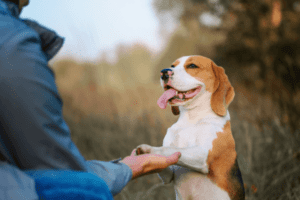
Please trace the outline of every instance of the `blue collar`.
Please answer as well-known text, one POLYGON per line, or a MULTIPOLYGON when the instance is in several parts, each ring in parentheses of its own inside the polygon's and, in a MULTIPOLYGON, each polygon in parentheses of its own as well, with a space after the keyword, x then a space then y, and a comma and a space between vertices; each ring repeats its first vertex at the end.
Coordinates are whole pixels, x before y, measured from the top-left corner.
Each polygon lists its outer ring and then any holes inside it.
POLYGON ((64 40, 63 38, 58 35, 53 31, 43 26, 42 26, 36 22, 31 20, 25 19, 24 20, 19 18, 20 12, 18 6, 18 5, 6 0, 0 0, 0 12, 10 15, 25 23, 28 26, 34 30, 39 34, 41 41, 41 45, 42 49, 46 55, 48 60, 52 59, 58 52, 61 48, 63 44, 64 40))
POLYGON ((16 18, 18 18, 20 13, 19 9, 17 5, 9 1, 5 0, 0 0, 1 1, 3 1, 6 5, 6 9, 4 9, 9 11, 10 12, 6 14, 10 14, 16 18))

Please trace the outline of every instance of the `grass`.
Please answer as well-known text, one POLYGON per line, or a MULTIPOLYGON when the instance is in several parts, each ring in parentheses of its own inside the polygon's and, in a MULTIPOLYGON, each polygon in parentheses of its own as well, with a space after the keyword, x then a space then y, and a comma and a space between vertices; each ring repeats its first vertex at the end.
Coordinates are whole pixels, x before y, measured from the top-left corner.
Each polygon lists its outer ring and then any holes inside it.
MULTIPOLYGON (((126 57, 131 52, 123 52, 121 61, 114 64, 104 61, 94 65, 87 63, 77 63, 71 60, 67 60, 56 63, 54 67, 58 87, 64 102, 64 116, 71 130, 72 138, 86 159, 110 160, 127 156, 139 144, 145 143, 155 146, 161 146, 167 128, 176 121, 177 117, 173 116, 169 107, 165 110, 158 109, 156 102, 163 91, 158 83, 153 83, 149 80, 155 73, 142 73, 143 70, 135 71, 134 69, 140 66, 141 60, 146 61, 142 67, 149 68, 151 60, 149 56, 145 56, 147 51, 143 47, 137 46, 143 50, 143 54, 135 53, 136 57, 126 57), (116 66, 125 68, 131 68, 128 73, 136 72, 130 75, 124 70, 118 71, 116 66)), ((235 139, 239 165, 241 170, 245 186, 247 200, 274 199, 289 199, 293 200, 300 199, 300 170, 299 131, 292 133, 288 127, 281 126, 274 110, 270 106, 273 102, 266 96, 258 95, 241 87, 240 82, 235 80, 233 75, 230 79, 236 90, 236 96, 230 107, 232 130, 235 139), (270 113, 266 116, 274 116, 267 120, 263 117, 266 111, 270 113)), ((157 175, 153 174, 130 182, 115 199, 120 200, 132 200, 153 199, 157 200, 176 199, 172 185, 162 185, 157 175)), ((131 51, 137 49, 132 47, 131 51)))
MULTIPOLYGON (((298 167, 300 163, 300 156, 293 151, 299 145, 286 128, 284 128, 275 123, 270 124, 269 128, 259 131, 252 125, 246 121, 239 119, 238 114, 231 110, 232 124, 232 129, 236 143, 236 148, 239 155, 238 160, 243 176, 248 199, 297 199, 299 192, 300 171, 298 167)), ((100 114, 83 115, 79 111, 72 113, 72 108, 65 108, 65 118, 70 127, 73 139, 86 159, 112 160, 121 157, 128 156, 132 150, 138 145, 144 143, 160 147, 167 127, 177 120, 167 109, 165 115, 157 114, 158 111, 151 111, 146 104, 143 112, 137 113, 134 111, 117 115, 110 113, 106 113, 106 117, 100 114)), ((131 182, 128 185, 115 199, 175 199, 172 185, 163 186, 156 175, 151 175, 131 182)), ((135 98, 127 98, 127 108, 130 107, 135 98)), ((118 110, 118 105, 112 107, 111 111, 118 110)), ((112 93, 118 99, 121 94, 112 93)), ((153 96, 158 96, 152 91, 153 96)), ((100 98, 97 102, 103 102, 100 98)), ((153 107, 156 106, 153 100, 153 107)), ((126 106, 124 101, 122 106, 126 106)))

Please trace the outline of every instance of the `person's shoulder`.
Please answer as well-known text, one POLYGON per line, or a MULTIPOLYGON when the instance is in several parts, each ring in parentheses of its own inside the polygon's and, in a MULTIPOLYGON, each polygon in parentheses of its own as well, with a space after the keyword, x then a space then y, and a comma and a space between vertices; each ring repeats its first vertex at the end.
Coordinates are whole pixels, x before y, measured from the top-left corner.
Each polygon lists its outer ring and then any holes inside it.
POLYGON ((34 52, 37 57, 41 55, 41 49, 39 44, 40 42, 40 38, 38 34, 34 30, 29 27, 21 20, 10 15, 0 14, 0 66, 11 63, 14 59, 18 58, 18 60, 22 60, 22 56, 25 56, 24 51, 33 53, 34 52))
POLYGON ((39 38, 38 34, 24 23, 23 21, 8 14, 0 12, 0 47, 2 47, 8 44, 12 45, 14 44, 15 45, 25 39, 29 37, 32 37, 39 38))

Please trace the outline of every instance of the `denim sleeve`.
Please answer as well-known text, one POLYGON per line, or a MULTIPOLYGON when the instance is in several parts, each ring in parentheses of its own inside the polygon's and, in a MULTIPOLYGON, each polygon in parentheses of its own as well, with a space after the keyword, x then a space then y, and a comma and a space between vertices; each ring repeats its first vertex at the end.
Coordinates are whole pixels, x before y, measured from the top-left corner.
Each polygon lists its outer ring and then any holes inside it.
POLYGON ((45 55, 41 49, 39 36, 32 30, 21 24, 14 24, 11 22, 4 26, 6 29, 1 30, 0 47, 0 89, 1 93, 0 98, 0 152, 11 163, 21 169, 69 169, 87 171, 86 162, 71 139, 70 135, 70 131, 65 121, 62 116, 62 102, 56 86, 53 72, 47 65, 47 60, 45 55))
POLYGON ((110 162, 100 161, 95 160, 87 161, 87 163, 89 167, 89 171, 94 173, 96 174, 104 180, 108 186, 112 194, 115 195, 121 192, 121 191, 127 184, 131 179, 132 177, 132 172, 130 168, 126 164, 122 163, 119 162, 120 158, 119 160, 111 161, 110 162))
POLYGON ((16 167, 11 165, 6 162, 0 162, 0 199, 3 200, 37 200, 39 199, 35 189, 35 182, 32 178, 16 167))

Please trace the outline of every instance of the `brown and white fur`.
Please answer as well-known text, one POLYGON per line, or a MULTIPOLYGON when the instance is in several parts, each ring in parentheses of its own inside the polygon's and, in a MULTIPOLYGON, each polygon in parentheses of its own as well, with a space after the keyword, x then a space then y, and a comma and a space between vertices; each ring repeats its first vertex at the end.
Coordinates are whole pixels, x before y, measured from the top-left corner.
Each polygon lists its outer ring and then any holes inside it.
POLYGON ((181 152, 181 156, 177 164, 169 167, 158 174, 165 184, 174 181, 176 195, 176 199, 191 200, 199 199, 212 200, 245 200, 242 177, 237 162, 237 154, 235 150, 235 142, 231 132, 230 116, 227 109, 234 97, 234 90, 227 77, 223 68, 217 66, 214 62, 207 58, 200 56, 186 56, 178 59, 173 63, 171 67, 162 71, 161 85, 166 91, 170 89, 176 90, 176 98, 172 98, 168 100, 174 114, 180 114, 178 121, 169 128, 163 142, 163 147, 153 147, 145 144, 141 145, 137 148, 137 154, 149 153, 167 156, 171 155, 176 152, 181 152), (194 93, 197 87, 199 91, 196 95, 190 98, 183 98, 190 93, 194 93))

